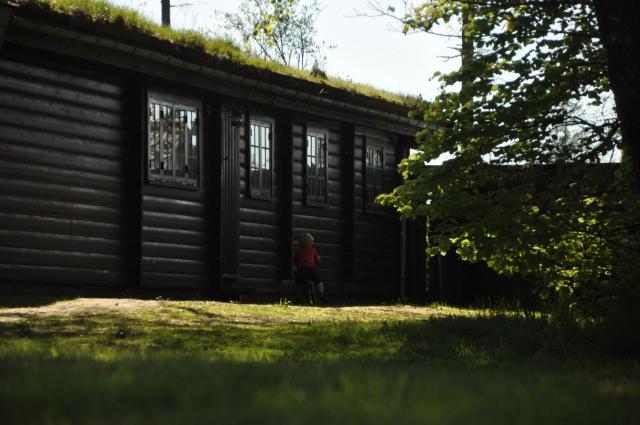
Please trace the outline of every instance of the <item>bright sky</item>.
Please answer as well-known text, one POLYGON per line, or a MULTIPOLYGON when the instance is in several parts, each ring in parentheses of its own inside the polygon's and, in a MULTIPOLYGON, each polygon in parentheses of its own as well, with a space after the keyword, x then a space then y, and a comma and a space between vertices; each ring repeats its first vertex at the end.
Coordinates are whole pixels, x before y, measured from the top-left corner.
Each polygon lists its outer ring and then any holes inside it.
MULTIPOLYGON (((356 82, 366 83, 392 92, 415 95, 421 94, 425 99, 433 99, 438 83, 430 78, 436 71, 447 72, 458 67, 459 61, 455 59, 446 60, 442 58, 454 55, 455 40, 426 34, 403 35, 389 18, 354 17, 358 12, 373 14, 366 0, 319 0, 323 7, 317 22, 318 39, 336 47, 326 52, 326 70, 329 75, 350 79, 356 82)), ((189 7, 172 7, 172 26, 177 28, 206 29, 216 34, 222 34, 221 16, 215 12, 235 12, 241 0, 172 0, 172 4, 190 3, 189 7)), ((160 0, 110 0, 115 3, 137 9, 153 20, 160 22, 160 0)), ((381 4, 401 3, 397 0, 382 0, 381 4)))

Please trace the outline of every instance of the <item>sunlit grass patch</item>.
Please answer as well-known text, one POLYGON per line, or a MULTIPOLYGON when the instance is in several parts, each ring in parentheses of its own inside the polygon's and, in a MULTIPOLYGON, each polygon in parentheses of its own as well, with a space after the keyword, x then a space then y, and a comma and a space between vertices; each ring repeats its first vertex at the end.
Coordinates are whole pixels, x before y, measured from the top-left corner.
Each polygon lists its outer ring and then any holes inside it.
POLYGON ((543 315, 431 306, 390 305, 317 308, 280 303, 275 305, 190 301, 108 299, 80 299, 44 302, 34 307, 0 308, 0 407, 12 423, 197 423, 204 422, 277 424, 288 423, 406 424, 439 423, 637 423, 640 419, 640 369, 634 360, 613 358, 593 345, 592 337, 584 326, 563 330, 543 315))
POLYGON ((544 317, 527 315, 517 312, 497 312, 436 306, 423 307, 401 306, 310 307, 281 304, 272 305, 225 303, 209 301, 148 301, 117 299, 79 299, 56 302, 41 307, 0 309, 0 328, 6 340, 0 347, 0 357, 8 344, 23 341, 37 341, 41 345, 54 347, 60 354, 98 353, 102 350, 145 353, 167 350, 177 350, 213 359, 255 360, 331 361, 355 359, 391 360, 454 359, 482 363, 562 356, 584 357, 581 349, 589 349, 589 340, 582 337, 578 328, 575 335, 565 335, 566 331, 557 329, 544 317))

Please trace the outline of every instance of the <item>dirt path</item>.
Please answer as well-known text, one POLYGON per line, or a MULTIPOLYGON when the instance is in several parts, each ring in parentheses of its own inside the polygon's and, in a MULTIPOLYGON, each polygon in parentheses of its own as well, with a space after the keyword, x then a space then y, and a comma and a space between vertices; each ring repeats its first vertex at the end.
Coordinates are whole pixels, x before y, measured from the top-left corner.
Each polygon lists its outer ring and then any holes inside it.
POLYGON ((123 298, 78 298, 71 300, 58 301, 47 305, 35 307, 25 307, 0 309, 0 322, 14 321, 32 317, 57 317, 80 316, 103 314, 124 313, 140 309, 149 310, 158 309, 161 305, 160 301, 152 300, 143 300, 123 298))
POLYGON ((423 307, 404 305, 342 306, 334 306, 319 308, 312 308, 301 306, 282 307, 277 305, 251 304, 242 304, 213 301, 190 301, 144 300, 128 298, 77 298, 77 299, 53 301, 48 304, 32 307, 0 308, 0 323, 16 322, 41 318, 78 318, 102 315, 129 316, 138 312, 144 312, 147 317, 155 312, 167 322, 182 321, 189 323, 208 321, 254 324, 265 323, 305 323, 311 321, 342 321, 355 320, 364 321, 418 319, 425 319, 429 317, 449 315, 439 307, 423 307))

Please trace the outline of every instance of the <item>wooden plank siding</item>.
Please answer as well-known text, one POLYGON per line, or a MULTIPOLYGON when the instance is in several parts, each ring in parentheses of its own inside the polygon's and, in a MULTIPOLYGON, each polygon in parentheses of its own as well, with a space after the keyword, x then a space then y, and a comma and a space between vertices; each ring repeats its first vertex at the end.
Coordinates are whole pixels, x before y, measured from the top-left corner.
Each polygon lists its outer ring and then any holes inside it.
POLYGON ((396 213, 390 209, 366 205, 364 184, 365 174, 365 151, 367 142, 383 147, 384 156, 383 179, 383 191, 387 192, 393 189, 398 183, 396 143, 393 137, 385 133, 369 129, 357 128, 354 143, 354 168, 353 259, 353 284, 346 288, 347 295, 398 296, 400 269, 400 226, 396 213))
POLYGON ((207 289, 206 227, 204 213, 204 191, 160 186, 146 183, 143 188, 142 203, 142 254, 141 271, 142 275, 141 286, 153 288, 194 289, 207 289))
POLYGON ((260 114, 259 118, 272 120, 272 143, 271 147, 272 183, 271 197, 267 199, 253 198, 250 192, 250 146, 250 132, 249 128, 251 117, 258 117, 248 112, 245 116, 245 125, 239 129, 240 140, 238 146, 239 182, 238 188, 239 196, 239 209, 237 217, 239 225, 238 239, 238 272, 240 280, 224 285, 228 288, 238 291, 273 293, 279 292, 279 287, 283 278, 280 265, 281 245, 279 239, 281 234, 279 212, 281 205, 279 185, 281 181, 281 164, 275 153, 279 144, 288 142, 277 137, 279 133, 278 127, 280 123, 276 121, 274 116, 267 114, 260 114))
MULTIPOLYGON (((328 296, 397 297, 400 277, 400 224, 394 211, 364 205, 365 147, 369 142, 384 147, 383 190, 388 192, 399 183, 395 167, 402 152, 397 137, 390 132, 401 126, 391 114, 377 120, 371 109, 358 107, 359 98, 348 99, 344 110, 295 95, 283 79, 281 93, 271 86, 247 87, 223 74, 208 74, 183 61, 159 62, 157 57, 136 57, 133 51, 115 51, 109 43, 95 46, 87 41, 52 36, 40 44, 38 26, 21 26, 9 33, 0 60, 0 284, 26 283, 205 291, 210 294, 241 293, 289 294, 292 290, 292 260, 300 233, 311 232, 323 261, 319 269, 328 296), (151 95, 183 97, 201 104, 200 173, 197 187, 148 180, 147 99, 151 87, 151 95), (272 122, 272 196, 250 194, 250 122, 252 117, 272 122), (327 136, 326 203, 319 192, 313 204, 306 201, 305 185, 306 139, 308 129, 327 136)), ((423 239, 410 239, 410 245, 422 249, 423 239)))
POLYGON ((0 58, 0 178, 2 182, 0 193, 0 282, 5 283, 34 283, 64 285, 84 285, 123 286, 127 284, 126 201, 124 170, 126 149, 123 140, 123 87, 119 84, 5 57, 0 58))
POLYGON ((325 283, 325 291, 329 294, 342 293, 344 273, 343 204, 344 200, 342 180, 344 176, 343 164, 341 124, 333 122, 322 124, 299 122, 294 122, 292 127, 293 149, 292 208, 292 251, 297 250, 299 235, 306 232, 311 233, 315 239, 314 245, 320 254, 322 262, 319 268, 320 275, 325 283), (305 168, 304 161, 306 145, 306 127, 327 131, 327 175, 326 204, 320 206, 307 204, 305 200, 305 168))
MULTIPOLYGON (((151 181, 148 176, 144 179, 141 196, 141 287, 148 288, 181 290, 214 291, 218 289, 221 272, 220 239, 220 222, 221 152, 222 127, 220 121, 223 113, 218 109, 215 96, 183 86, 160 82, 153 82, 152 92, 161 98, 185 100, 198 104, 200 125, 199 140, 199 172, 197 185, 189 187, 151 181)), ((147 116, 143 118, 145 125, 142 147, 147 148, 147 116)), ((145 159, 143 169, 147 173, 145 159)))

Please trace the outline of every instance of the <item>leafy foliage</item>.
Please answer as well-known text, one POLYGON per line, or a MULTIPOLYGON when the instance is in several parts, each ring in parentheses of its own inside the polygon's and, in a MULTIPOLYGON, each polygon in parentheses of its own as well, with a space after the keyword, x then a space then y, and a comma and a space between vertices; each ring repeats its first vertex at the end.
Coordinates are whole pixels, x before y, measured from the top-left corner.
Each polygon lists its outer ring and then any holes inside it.
POLYGON ((316 64, 321 60, 322 44, 315 39, 316 35, 315 22, 321 9, 319 3, 315 0, 307 3, 303 0, 244 0, 240 5, 237 13, 225 13, 225 27, 240 36, 246 50, 253 52, 264 58, 302 69, 306 69, 313 59, 316 64))
POLYGON ((379 201, 396 207, 404 216, 429 218, 432 232, 430 255, 442 255, 454 249, 462 259, 473 262, 484 261, 498 273, 525 275, 540 282, 540 293, 544 296, 552 292, 573 305, 591 313, 605 314, 627 302, 635 306, 640 298, 637 282, 640 272, 635 259, 639 253, 640 206, 632 175, 623 157, 622 164, 602 164, 609 155, 621 148, 620 123, 614 111, 607 73, 607 62, 590 1, 487 1, 432 0, 416 7, 403 18, 405 31, 417 30, 432 31, 443 24, 464 25, 463 37, 474 44, 470 55, 457 71, 439 76, 444 89, 432 103, 413 113, 426 121, 429 127, 417 135, 420 151, 399 164, 405 182, 379 201), (424 165, 441 158, 447 158, 439 167, 424 165))

